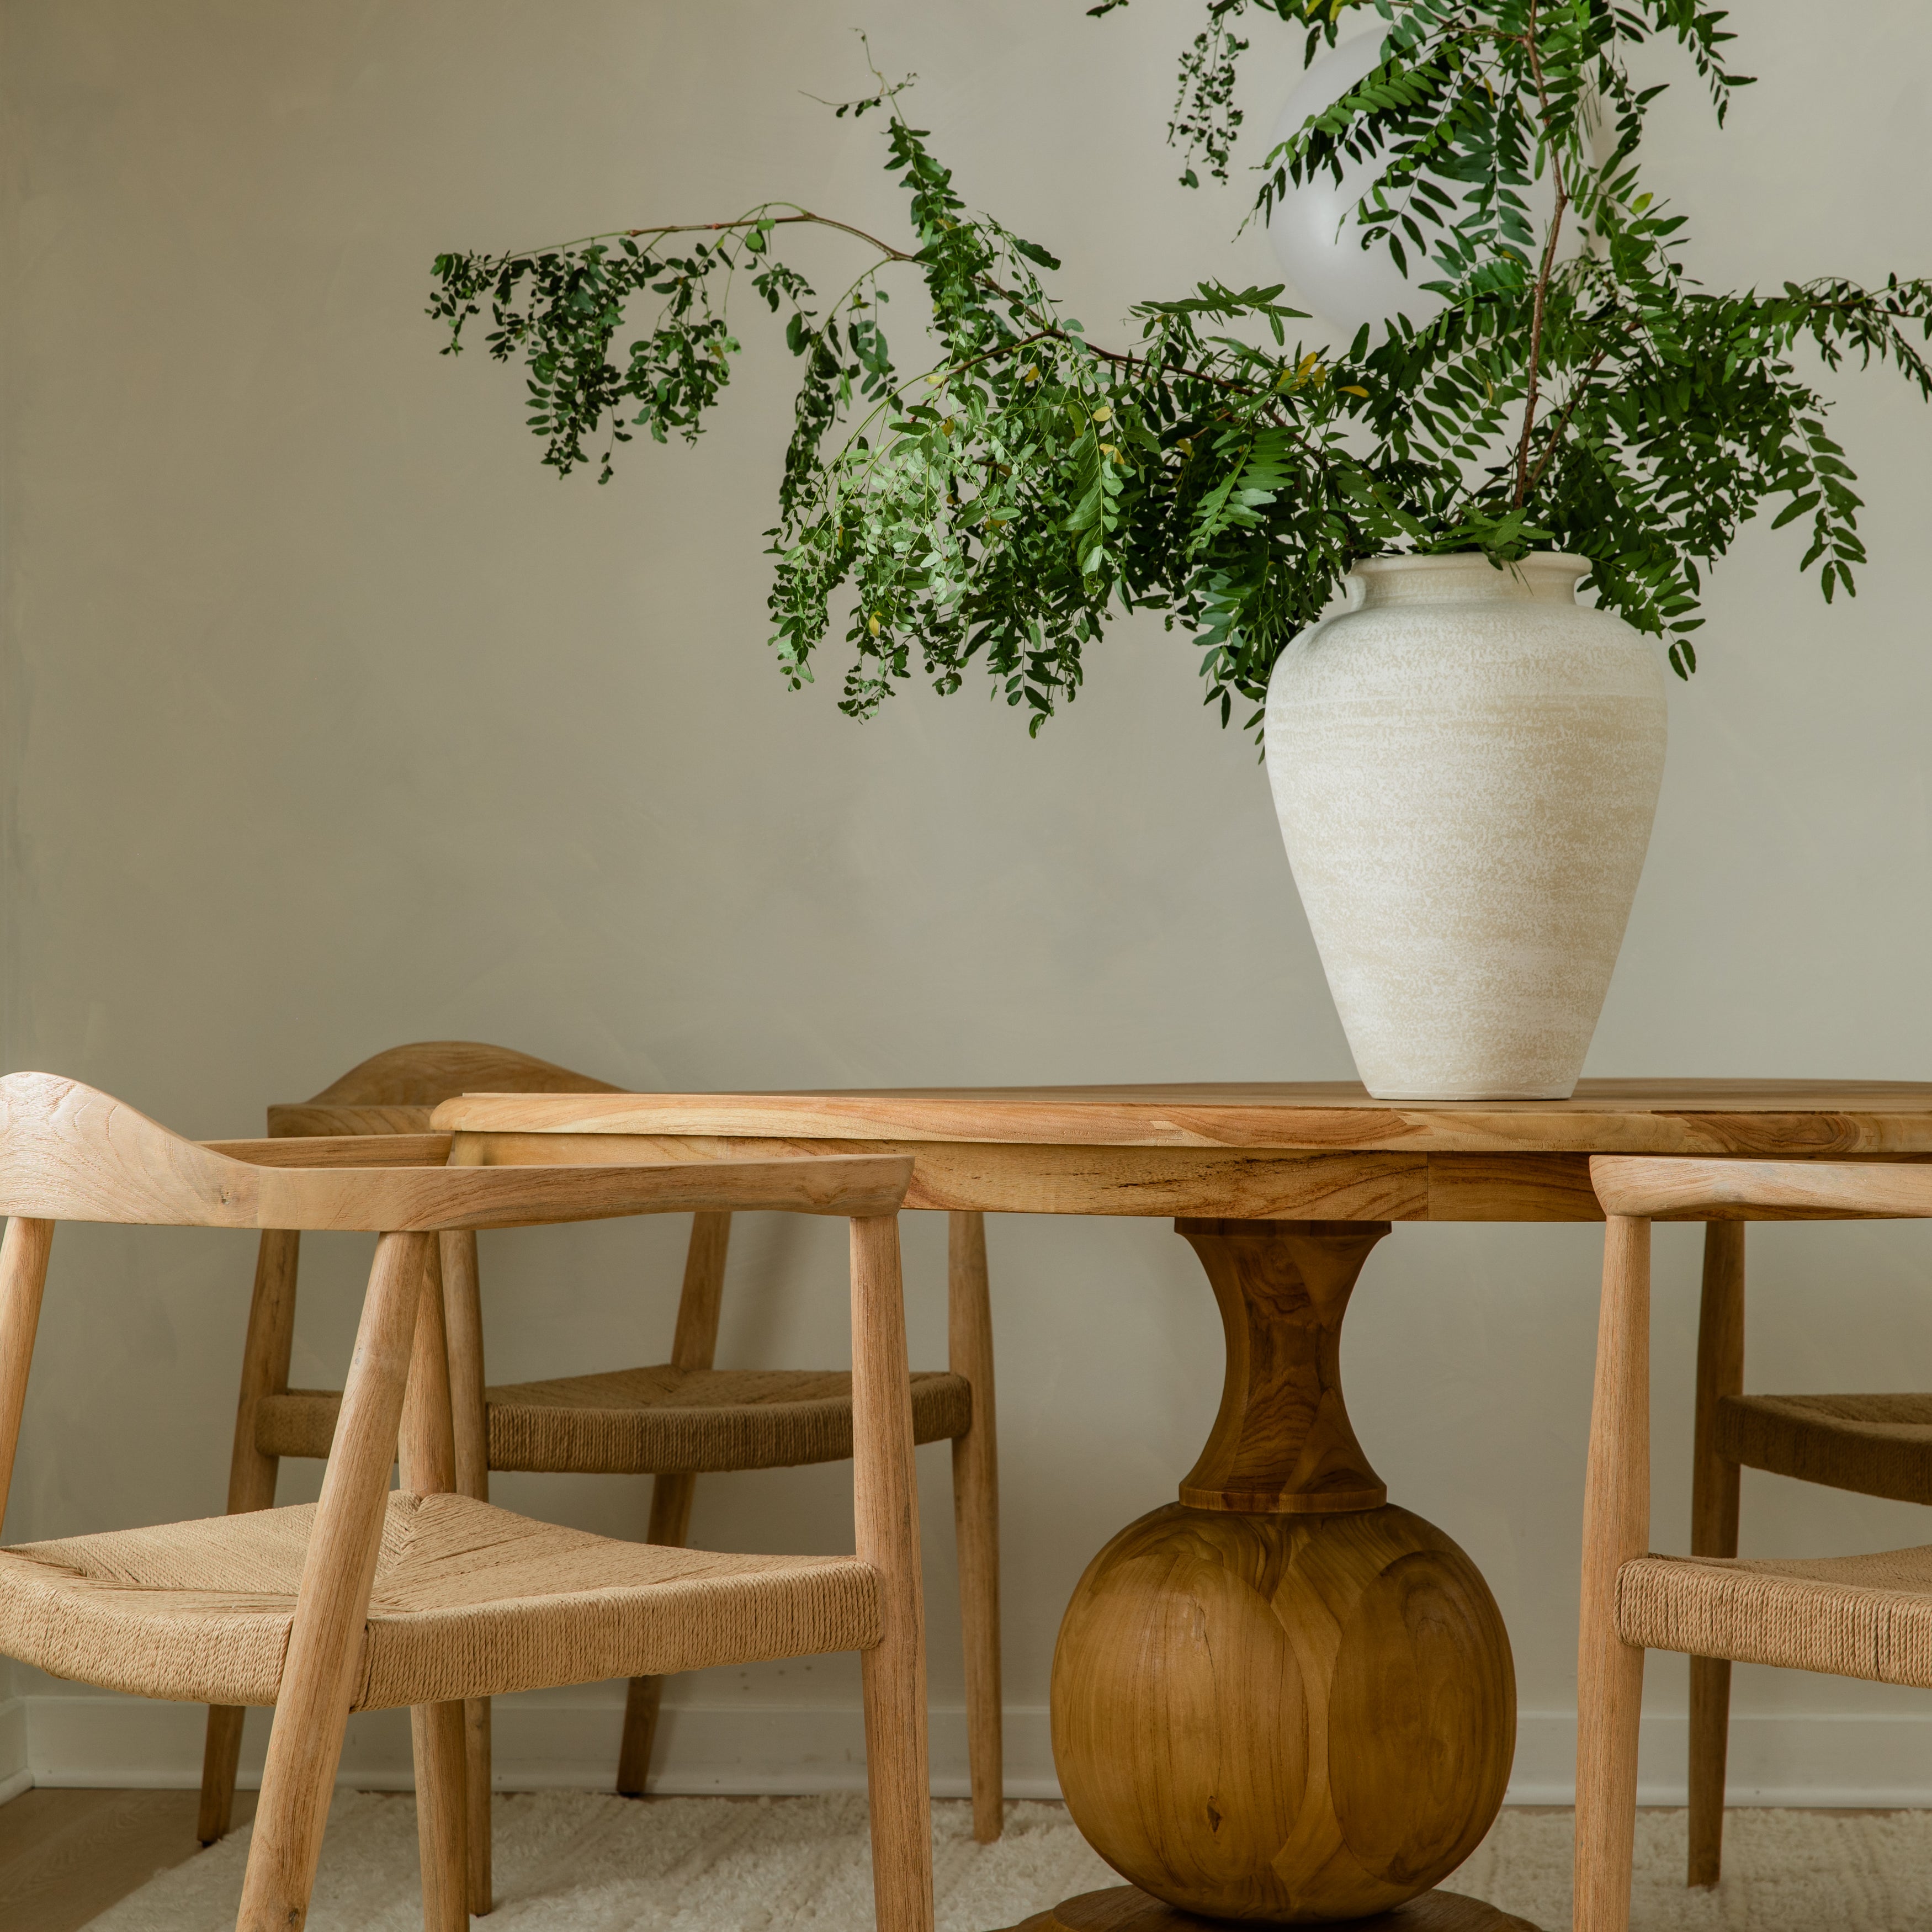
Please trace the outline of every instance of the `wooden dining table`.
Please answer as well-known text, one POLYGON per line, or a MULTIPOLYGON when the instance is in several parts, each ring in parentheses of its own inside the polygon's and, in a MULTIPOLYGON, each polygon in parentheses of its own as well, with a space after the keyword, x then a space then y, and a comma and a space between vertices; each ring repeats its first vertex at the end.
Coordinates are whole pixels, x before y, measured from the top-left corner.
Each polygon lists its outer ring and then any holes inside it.
POLYGON ((1348 1421, 1339 1371, 1340 1340, 1348 1300, 1372 1247, 1396 1222, 1600 1220, 1588 1162, 1597 1153, 1932 1160, 1932 1083, 1625 1079, 1584 1081, 1568 1100, 1415 1102, 1376 1100, 1354 1083, 1237 1084, 713 1094, 468 1095, 437 1110, 457 1161, 514 1165, 890 1152, 914 1157, 909 1209, 1170 1217, 1198 1256, 1220 1312, 1228 1366, 1219 1414, 1174 1502, 1128 1526, 1094 1558, 1069 1604, 1054 1657, 1051 1708, 1056 1768, 1071 1816, 1126 1885, 1062 1902, 1025 1921, 1025 1932, 1174 1932, 1205 1924, 1352 1924, 1363 1932, 1500 1932, 1527 1922, 1438 1886, 1486 1833, 1502 1802, 1515 1746, 1514 1677, 1504 1622, 1478 1568, 1445 1534, 1393 1504, 1348 1421))

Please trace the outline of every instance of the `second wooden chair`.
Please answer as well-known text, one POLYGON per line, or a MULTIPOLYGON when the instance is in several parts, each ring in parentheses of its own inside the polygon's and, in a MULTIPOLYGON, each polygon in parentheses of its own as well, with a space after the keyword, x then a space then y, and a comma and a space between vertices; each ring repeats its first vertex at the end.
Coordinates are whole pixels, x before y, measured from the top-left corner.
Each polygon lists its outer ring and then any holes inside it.
MULTIPOLYGON (((1691 1547, 1694 1556, 1732 1558, 1738 1552, 1741 1469, 1748 1468, 1865 1496, 1932 1506, 1932 1394, 1745 1394, 1745 1224, 1713 1221, 1706 1232, 1696 1370, 1691 1547)), ((1720 1878, 1731 1673, 1730 1660, 1694 1657, 1690 1662, 1688 1884, 1714 1887, 1720 1878)))
MULTIPOLYGON (((1741 1270, 1742 1243, 1730 1230, 1747 1220, 1932 1218, 1932 1167, 1900 1164, 1598 1156, 1591 1162, 1592 1180, 1608 1219, 1585 1509, 1579 1700, 1575 1932, 1627 1932, 1644 1658, 1651 1648, 1683 1652, 1705 1667, 1742 1661, 1932 1688, 1932 1546, 1842 1558, 1740 1560, 1735 1556, 1735 1491, 1728 1552, 1672 1557, 1649 1552, 1648 1354, 1651 1222, 1660 1219, 1710 1222, 1720 1297, 1733 1259, 1741 1270)), ((1715 1790, 1705 1790, 1706 1842, 1714 1869, 1722 1804, 1721 1768, 1715 1790)), ((1713 1282, 1707 1270, 1705 1306, 1710 1313, 1713 1282)), ((1712 1377, 1700 1371, 1700 1398, 1712 1377)))
MULTIPOLYGON (((449 1296, 458 1493, 487 1502, 490 1470, 653 1475, 647 1542, 678 1547, 686 1543, 697 1475, 843 1460, 853 1454, 851 1376, 844 1371, 718 1370, 713 1365, 731 1215, 720 1211, 694 1216, 669 1361, 655 1366, 511 1384, 484 1388, 482 1316, 475 1234, 447 1236, 442 1256, 449 1296)), ((1000 1835, 1003 1804, 996 1448, 992 1326, 982 1216, 950 1216, 948 1370, 915 1372, 911 1380, 916 1442, 952 1441, 974 1835, 984 1843, 1000 1835)), ((507 1048, 467 1042, 430 1042, 392 1048, 362 1063, 308 1101, 270 1107, 271 1137, 423 1134, 437 1104, 466 1092, 611 1093, 622 1089, 507 1048)), ((327 1456, 341 1399, 338 1391, 290 1388, 299 1237, 291 1231, 263 1232, 248 1328, 229 1490, 230 1514, 272 1506, 281 1458, 327 1456)), ((210 1844, 230 1829, 242 1738, 242 1710, 211 1708, 197 1835, 210 1844)), ((491 1897, 487 1823, 490 1762, 489 1708, 479 1702, 467 1715, 471 1910, 487 1912, 491 1897)), ((627 1700, 616 1789, 626 1796, 644 1792, 663 1679, 633 1679, 627 1700)))

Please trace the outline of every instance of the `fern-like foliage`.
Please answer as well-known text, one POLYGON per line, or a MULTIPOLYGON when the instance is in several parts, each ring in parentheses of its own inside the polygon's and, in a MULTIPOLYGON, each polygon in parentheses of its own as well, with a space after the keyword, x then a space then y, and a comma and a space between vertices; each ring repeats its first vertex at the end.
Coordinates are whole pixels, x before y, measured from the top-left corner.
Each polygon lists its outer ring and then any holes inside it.
MULTIPOLYGON (((1862 562, 1853 476, 1795 355, 1892 362, 1931 399, 1932 282, 1894 275, 1874 290, 1833 278, 1728 296, 1706 293, 1682 267, 1683 221, 1640 186, 1636 158, 1654 88, 1636 88, 1623 63, 1629 47, 1660 35, 1679 41, 1721 115, 1732 88, 1722 13, 1678 0, 1372 0, 1386 30, 1377 68, 1270 157, 1262 204, 1352 158, 1376 164, 1358 225, 1446 304, 1425 326, 1398 316, 1342 346, 1290 338, 1305 316, 1272 288, 1204 285, 1184 298, 1142 303, 1123 342, 1099 344, 1053 294, 1052 254, 968 206, 889 84, 838 112, 878 112, 908 218, 902 245, 786 202, 705 226, 640 229, 537 251, 438 256, 433 305, 454 350, 487 306, 488 353, 525 364, 532 427, 560 475, 593 461, 605 481, 620 442, 699 434, 740 352, 728 314, 741 280, 783 323, 801 373, 771 538, 772 644, 794 686, 812 680, 815 652, 840 621, 851 652, 841 708, 862 717, 915 674, 954 692, 976 658, 1034 731, 1080 687, 1085 656, 1114 611, 1154 608, 1197 641, 1208 703, 1252 724, 1281 649, 1329 604, 1353 561, 1384 550, 1480 550, 1498 566, 1540 546, 1587 555, 1599 601, 1667 642, 1679 674, 1692 670, 1702 573, 1766 506, 1780 524, 1803 520, 1828 600, 1862 562), (796 225, 838 229, 870 252, 856 279, 826 303, 778 250, 796 225), (889 275, 922 283, 932 344, 926 368, 903 374, 881 329, 889 275), (1532 182, 1552 176, 1556 213, 1539 230, 1529 213, 1532 182), (625 350, 614 348, 634 306, 656 305, 625 350), (1580 254, 1561 254, 1566 223, 1586 237, 1580 254)), ((1240 15, 1252 5, 1305 30, 1311 56, 1363 0, 1210 0, 1208 35, 1185 57, 1174 136, 1225 166, 1240 15)))

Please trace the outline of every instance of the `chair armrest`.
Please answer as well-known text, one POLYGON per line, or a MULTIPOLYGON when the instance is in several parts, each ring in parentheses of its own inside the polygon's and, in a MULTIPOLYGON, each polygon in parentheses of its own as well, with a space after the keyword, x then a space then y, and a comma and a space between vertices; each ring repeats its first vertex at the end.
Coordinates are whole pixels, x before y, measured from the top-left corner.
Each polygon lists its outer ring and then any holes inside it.
MULTIPOLYGON (((254 1226, 268 1228, 422 1232, 540 1225, 658 1213, 771 1210, 842 1216, 891 1216, 901 1208, 914 1166, 909 1156, 804 1156, 753 1161, 682 1162, 600 1166, 256 1168, 254 1226)), ((364 1141, 365 1154, 380 1150, 381 1140, 364 1141)))
POLYGON ((1599 1199, 1608 1214, 1653 1220, 1778 1220, 1932 1217, 1932 1166, 1912 1161, 1878 1160, 1854 1162, 1598 1155, 1591 1160, 1591 1177, 1599 1199))
POLYGON ((281 1168, 440 1167, 446 1163, 453 1137, 448 1133, 421 1132, 375 1135, 356 1134, 203 1142, 200 1144, 214 1152, 255 1166, 281 1168))

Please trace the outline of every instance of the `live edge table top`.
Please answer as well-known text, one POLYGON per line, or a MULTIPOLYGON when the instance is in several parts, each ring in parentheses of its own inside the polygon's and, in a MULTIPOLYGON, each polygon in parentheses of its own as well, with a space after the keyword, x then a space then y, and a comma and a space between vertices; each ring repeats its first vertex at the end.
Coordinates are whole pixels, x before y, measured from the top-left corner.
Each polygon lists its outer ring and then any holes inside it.
POLYGON ((1932 1160, 1932 1082, 1617 1079, 1583 1081, 1570 1100, 1428 1102, 1374 1100, 1355 1082, 871 1090, 699 1094, 471 1094, 442 1105, 433 1124, 468 1141, 467 1158, 496 1162, 713 1158, 790 1154, 902 1150, 916 1160, 909 1208, 994 1211, 1352 1220, 1572 1220, 1600 1218, 1587 1172, 1592 1153, 1932 1160))

